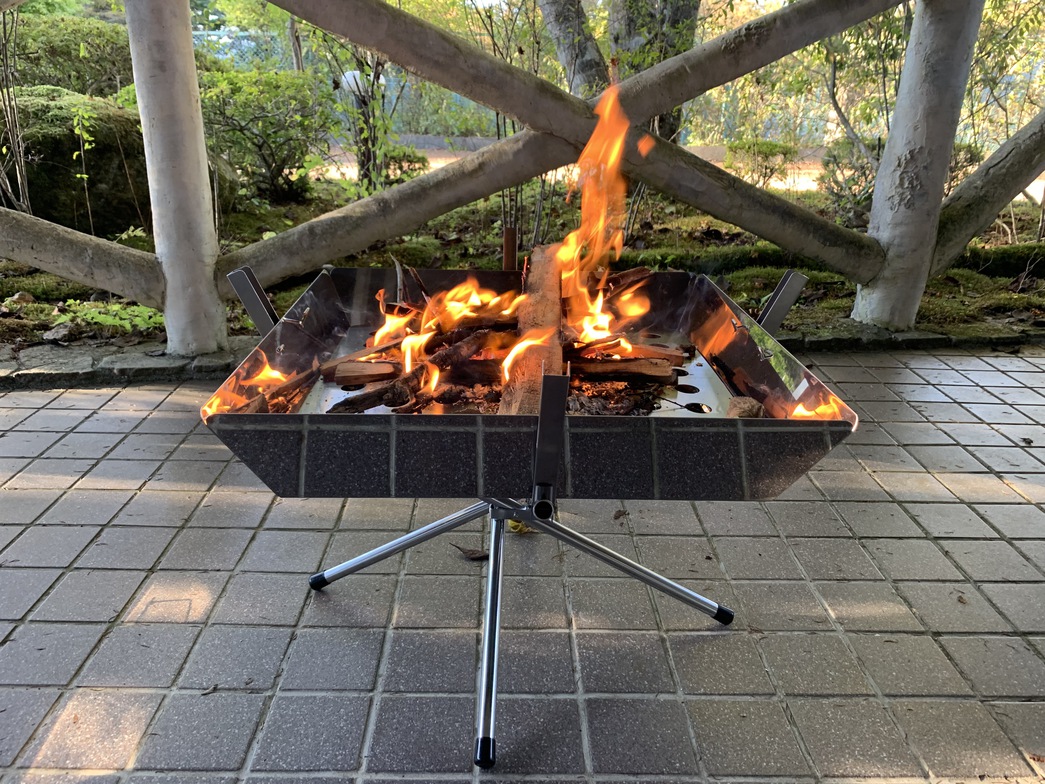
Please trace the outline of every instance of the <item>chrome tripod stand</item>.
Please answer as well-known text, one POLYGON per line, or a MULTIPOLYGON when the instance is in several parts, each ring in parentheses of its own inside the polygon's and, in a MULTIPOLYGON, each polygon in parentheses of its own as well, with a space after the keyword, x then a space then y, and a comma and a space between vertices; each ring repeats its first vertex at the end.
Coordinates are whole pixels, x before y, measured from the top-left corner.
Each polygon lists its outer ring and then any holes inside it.
POLYGON ((564 431, 569 377, 545 375, 543 379, 534 459, 532 496, 528 501, 483 497, 479 502, 407 534, 344 563, 313 575, 309 579, 310 586, 317 591, 341 578, 481 517, 490 517, 489 555, 482 635, 474 763, 481 768, 490 768, 495 764, 496 748, 494 731, 503 561, 506 521, 514 519, 543 532, 705 613, 723 624, 732 623, 734 612, 676 583, 563 525, 555 519, 555 492, 564 431))

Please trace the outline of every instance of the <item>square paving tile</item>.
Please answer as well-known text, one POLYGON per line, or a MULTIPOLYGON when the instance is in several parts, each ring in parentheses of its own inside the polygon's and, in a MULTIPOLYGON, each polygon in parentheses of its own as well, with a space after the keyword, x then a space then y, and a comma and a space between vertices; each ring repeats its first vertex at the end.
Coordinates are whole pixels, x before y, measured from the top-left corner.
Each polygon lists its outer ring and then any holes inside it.
POLYGON ((675 688, 669 667, 663 642, 659 634, 652 632, 639 632, 629 633, 577 632, 577 643, 580 671, 586 693, 651 693, 674 692, 675 688))
MULTIPOLYGON (((574 577, 625 578, 622 572, 573 547, 564 546, 560 558, 565 572, 574 577)), ((598 543, 617 552, 630 560, 639 561, 639 556, 635 548, 635 539, 629 534, 609 534, 596 532, 592 536, 598 543)), ((698 540, 697 549, 703 548, 703 554, 711 554, 705 540, 698 540)), ((681 557, 684 563, 687 563, 684 550, 681 557)))
POLYGON ((693 535, 700 534, 702 530, 691 502, 685 501, 627 501, 625 505, 629 522, 634 533, 640 535, 693 535))
POLYGON ((265 698, 261 695, 217 692, 209 694, 174 693, 162 706, 139 753, 136 765, 139 770, 210 770, 239 771, 245 762, 248 748, 256 730, 265 698))
POLYGON ((113 521, 113 525, 132 525, 179 526, 187 520, 203 497, 202 493, 172 491, 142 491, 134 495, 113 521))
POLYGON ((965 674, 978 694, 988 697, 1045 697, 1045 664, 1028 644, 1018 637, 943 637, 940 643, 965 674))
POLYGON ((786 695, 855 695, 870 694, 871 690, 864 675, 839 636, 832 634, 808 634, 804 635, 776 634, 767 636, 761 640, 759 645, 778 686, 786 695))
MULTIPOLYGON (((374 529, 386 531, 404 531, 410 528, 414 513, 415 499, 404 498, 372 499, 347 498, 340 516, 338 528, 351 530, 374 529)), ((418 526, 434 522, 436 518, 429 519, 418 517, 418 526)))
POLYGON ((969 503, 1011 503, 1020 501, 1020 495, 1000 478, 990 474, 952 473, 941 473, 937 477, 959 500, 969 503))
POLYGON ((402 773, 423 771, 427 773, 460 773, 472 771, 472 750, 474 746, 474 698, 462 696, 402 696, 390 695, 382 698, 378 710, 372 738, 365 752, 368 772, 381 773, 402 773))
POLYGON ((100 526, 109 523, 132 496, 132 491, 93 490, 72 491, 63 494, 60 499, 37 520, 37 525, 75 525, 100 526))
POLYGON ((211 572, 171 572, 155 573, 149 576, 131 604, 123 620, 129 622, 174 623, 203 623, 212 609, 227 579, 227 574, 211 572))
MULTIPOLYGON (((331 536, 329 545, 322 558, 320 569, 327 569, 356 557, 371 550, 384 545, 393 540, 396 536, 393 532, 374 530, 359 530, 345 531, 334 531, 331 536)), ((383 559, 361 570, 361 574, 399 574, 405 555, 401 553, 383 559)), ((451 534, 438 537, 444 545, 453 540, 451 534)), ((474 572, 480 569, 482 565, 476 562, 471 562, 474 572)), ((458 550, 452 551, 463 560, 465 558, 458 550)))
POLYGON ((204 629, 194 644, 192 653, 179 679, 179 688, 208 690, 213 689, 266 690, 272 687, 290 640, 291 632, 285 628, 234 626, 210 626, 204 629))
POLYGON ((110 622, 118 616, 146 577, 146 571, 91 570, 76 570, 66 574, 33 613, 32 621, 89 621, 110 622))
POLYGON ((904 509, 897 504, 892 503, 843 502, 834 504, 842 518, 858 537, 923 537, 923 533, 912 521, 904 509))
POLYGON ((985 538, 997 538, 996 532, 989 526, 969 507, 962 504, 907 504, 906 509, 930 535, 938 537, 985 538))
POLYGON ((311 592, 305 578, 299 574, 261 573, 240 573, 233 575, 215 609, 212 619, 214 623, 239 624, 295 625, 311 592))
POLYGON ((396 610, 394 623, 397 628, 457 628, 478 629, 482 582, 477 575, 473 577, 441 576, 408 576, 404 578, 396 610))
POLYGON ((762 504, 749 502, 698 502, 694 504, 704 529, 708 534, 732 536, 752 536, 761 535, 774 536, 777 532, 762 504))
POLYGON ((20 620, 25 614, 55 582, 62 573, 60 569, 20 569, 4 565, 0 570, 0 619, 20 620))
POLYGON ((690 737, 690 732, 685 707, 676 701, 640 699, 629 700, 600 698, 586 700, 586 709, 593 767, 596 774, 605 773, 640 775, 693 775, 697 773, 697 763, 690 737))
POLYGON ((119 687, 166 688, 172 685, 200 631, 198 626, 178 624, 125 624, 116 626, 105 637, 77 680, 77 685, 95 687, 119 687))
POLYGON ((252 535, 250 531, 238 529, 183 529, 178 534, 160 562, 160 569, 203 570, 230 570, 238 563, 247 547, 252 535))
POLYGON ((264 524, 266 528, 323 529, 331 529, 336 527, 341 513, 341 508, 344 503, 343 499, 333 498, 278 498, 273 503, 264 524))
POLYGON ((880 703, 866 699, 845 699, 789 700, 788 705, 819 774, 828 777, 860 777, 875 778, 908 776, 921 777, 924 773, 880 703))
POLYGON ((0 685, 63 685, 69 682, 87 657, 105 630, 105 626, 100 624, 28 623, 17 628, 0 648, 0 685))
POLYGON ((766 507, 780 532, 789 537, 807 536, 812 537, 834 537, 849 536, 850 532, 831 506, 822 502, 769 502, 766 507))
POLYGON ((364 729, 370 701, 368 697, 341 695, 320 695, 312 696, 279 694, 274 699, 259 740, 256 752, 251 762, 251 769, 255 771, 284 771, 337 770, 352 771, 358 769, 364 729))
POLYGON ((24 457, 30 458, 40 456, 61 438, 61 432, 20 432, 13 430, 4 434, 0 434, 0 456, 5 458, 24 457))
POLYGON ((863 665, 868 671, 882 693, 888 695, 923 696, 971 696, 971 691, 961 675, 947 659, 930 637, 898 634, 849 635, 849 641, 863 665))
POLYGON ((894 704, 894 710, 911 744, 923 757, 933 775, 951 777, 996 777, 1029 775, 1029 769, 1017 751, 983 705, 975 702, 900 701, 894 704))
POLYGON ((924 469, 904 447, 893 445, 858 445, 850 446, 853 456, 870 472, 918 472, 924 469))
POLYGON ((81 556, 76 563, 78 569, 88 568, 111 569, 131 569, 146 570, 151 569, 176 533, 176 528, 145 528, 122 526, 106 528, 81 556))
POLYGON ((732 583, 739 607, 734 607, 752 630, 766 631, 773 630, 808 631, 831 629, 829 617, 811 590, 809 584, 801 582, 745 581, 732 583))
POLYGON ((578 579, 569 581, 569 586, 574 622, 577 629, 594 629, 643 630, 655 628, 656 623, 647 588, 637 581, 628 579, 578 579))
POLYGON ((809 474, 826 498, 835 501, 889 501, 889 496, 878 483, 861 469, 856 471, 846 472, 815 471, 809 474))
POLYGON ((1013 624, 1019 632, 1045 632, 1045 603, 1042 599, 1044 589, 1041 584, 984 584, 982 589, 989 598, 1013 624))
POLYGON ((938 632, 964 632, 968 633, 985 632, 1010 632, 1012 627, 980 594, 973 585, 966 583, 928 583, 907 582, 898 584, 898 589, 914 612, 928 628, 938 632))
POLYGON ((126 436, 123 440, 109 455, 110 458, 124 460, 165 460, 172 454, 184 437, 180 434, 140 434, 136 433, 126 436))
POLYGON ((92 526, 48 526, 36 525, 25 530, 20 537, 7 547, 0 556, 0 561, 6 566, 29 567, 65 567, 72 563, 80 553, 98 533, 100 528, 92 526))
POLYGON ((817 583, 816 588, 825 601, 832 616, 847 631, 923 631, 923 626, 889 584, 882 581, 872 582, 829 582, 817 583))
POLYGON ((93 460, 54 458, 41 458, 35 460, 4 485, 8 489, 23 489, 46 488, 64 489, 70 487, 95 465, 93 460))
POLYGON ((557 773, 561 775, 582 774, 585 769, 580 716, 577 703, 573 700, 539 698, 509 698, 500 700, 497 709, 498 726, 497 735, 497 772, 507 774, 547 775, 557 773))
POLYGON ((1036 472, 1045 471, 1045 465, 1027 450, 1016 447, 969 447, 968 451, 987 467, 993 471, 1001 473, 1036 472))
POLYGON ((802 579, 802 575, 786 543, 778 538, 756 537, 714 537, 713 545, 727 574, 734 580, 753 579, 773 579, 777 580, 802 579))
POLYGON ((893 471, 881 471, 874 474, 874 477, 893 498, 901 502, 948 502, 956 500, 954 494, 935 477, 931 475, 922 473, 904 473, 893 471))
POLYGON ((196 491, 208 489, 229 463, 221 461, 166 461, 145 485, 143 489, 152 490, 196 491))
POLYGON ((809 768, 798 746, 794 731, 789 724, 779 703, 772 701, 719 701, 695 700, 687 703, 703 764, 711 776, 810 776, 809 768))
POLYGON ((162 464, 158 461, 104 460, 99 462, 97 466, 84 475, 76 485, 78 489, 101 489, 138 490, 153 474, 162 464))
POLYGON ((931 472, 986 472, 986 467, 971 454, 960 446, 954 445, 913 445, 906 447, 909 453, 931 472))
POLYGON ((505 577, 503 581, 501 622, 502 628, 521 628, 534 629, 567 628, 568 622, 563 584, 561 578, 536 577, 505 577))
POLYGON ((648 536, 636 536, 635 540, 639 555, 639 562, 669 579, 692 578, 720 578, 724 575, 707 541, 704 537, 648 536))
POLYGON ((1024 503, 1019 504, 983 505, 974 506, 975 510, 982 515, 1004 535, 1011 538, 1040 538, 1045 537, 1045 513, 1037 507, 1024 503))
POLYGON ((242 570, 276 572, 314 572, 318 569, 330 535, 324 532, 262 530, 255 535, 239 565, 242 570))
POLYGON ((86 769, 123 769, 131 760, 148 724, 161 700, 162 695, 118 690, 83 690, 72 693, 42 727, 35 740, 22 755, 21 764, 29 766, 43 768, 86 769))
POLYGON ((247 493, 226 490, 222 488, 208 493, 193 514, 191 520, 192 526, 221 527, 232 527, 253 529, 259 526, 272 501, 271 497, 264 493, 247 493))
POLYGON ((575 691, 575 675, 569 635, 565 632, 553 631, 538 632, 526 631, 503 631, 500 641, 500 661, 498 677, 498 690, 506 694, 568 694, 575 691))
POLYGON ((791 539, 790 544, 792 549, 806 573, 812 580, 870 580, 883 579, 881 574, 859 543, 850 539, 791 539))
POLYGON ((280 685, 283 690, 332 691, 345 690, 368 690, 373 687, 385 634, 383 630, 365 629, 312 628, 299 630, 291 644, 280 685))
POLYGON ((389 622, 396 585, 396 578, 384 575, 352 575, 319 592, 311 592, 306 589, 309 598, 301 623, 307 626, 369 627, 384 627, 389 622))
POLYGON ((1040 582, 1045 581, 1045 576, 1009 544, 1001 541, 981 541, 943 540, 940 544, 948 555, 974 580, 980 582, 994 581, 999 582, 1040 582))
POLYGON ((881 570, 889 577, 895 580, 954 580, 961 579, 961 575, 933 543, 928 541, 878 539, 865 541, 864 545, 881 570))
POLYGON ((0 688, 0 765, 9 766, 54 703, 58 700, 60 693, 57 689, 0 688))
POLYGON ((988 705, 989 710, 1021 752, 1035 760, 1041 773, 1042 764, 1041 758, 1045 758, 1045 702, 995 702, 988 705))
POLYGON ((390 692, 434 692, 449 693, 474 692, 478 650, 478 634, 471 630, 457 630, 449 631, 400 629, 393 634, 385 668, 383 690, 390 692))
MULTIPOLYGON (((775 692, 752 636, 731 630, 716 634, 672 634, 668 637, 675 668, 681 683, 684 693, 704 695, 771 695, 775 692)), ((589 688, 586 680, 585 689, 589 688)))

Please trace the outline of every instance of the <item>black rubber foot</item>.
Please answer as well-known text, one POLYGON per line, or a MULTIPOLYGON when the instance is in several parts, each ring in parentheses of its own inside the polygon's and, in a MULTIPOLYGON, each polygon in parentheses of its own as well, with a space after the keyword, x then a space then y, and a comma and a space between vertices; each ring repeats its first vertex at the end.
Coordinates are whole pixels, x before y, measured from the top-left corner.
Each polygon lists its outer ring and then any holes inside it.
POLYGON ((719 605, 717 610, 713 617, 717 621, 725 625, 730 625, 733 621, 736 614, 725 606, 719 605))
POLYGON ((316 573, 309 577, 309 585, 314 590, 320 590, 329 584, 329 581, 325 578, 323 573, 316 573))
POLYGON ((495 739, 491 737, 479 737, 476 742, 476 748, 474 760, 474 764, 479 767, 484 769, 488 769, 493 767, 495 763, 495 739))

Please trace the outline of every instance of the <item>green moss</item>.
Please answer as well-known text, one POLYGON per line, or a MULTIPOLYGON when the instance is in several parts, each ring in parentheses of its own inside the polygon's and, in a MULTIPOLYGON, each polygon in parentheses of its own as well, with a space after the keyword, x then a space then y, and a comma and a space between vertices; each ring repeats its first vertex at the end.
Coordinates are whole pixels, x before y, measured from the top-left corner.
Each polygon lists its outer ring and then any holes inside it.
POLYGON ((0 267, 0 302, 20 291, 27 292, 39 301, 52 303, 69 299, 87 299, 98 290, 94 288, 60 278, 52 274, 21 267, 21 265, 14 265, 19 272, 8 272, 4 267, 11 262, 4 262, 0 267))

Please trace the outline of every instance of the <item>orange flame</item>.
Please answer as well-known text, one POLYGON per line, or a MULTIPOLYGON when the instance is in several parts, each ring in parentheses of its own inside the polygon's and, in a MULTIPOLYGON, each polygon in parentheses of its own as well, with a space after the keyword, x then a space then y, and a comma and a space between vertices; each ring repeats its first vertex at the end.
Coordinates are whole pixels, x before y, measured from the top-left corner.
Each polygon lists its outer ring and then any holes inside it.
MULTIPOLYGON (((566 301, 566 322, 578 332, 579 340, 587 342, 606 338, 623 327, 605 308, 605 298, 601 289, 595 295, 591 292, 604 282, 594 280, 598 269, 619 258, 624 242, 623 228, 627 187, 621 168, 624 146, 630 124, 619 103, 618 91, 615 86, 608 89, 594 111, 600 119, 578 161, 582 198, 580 227, 564 239, 555 256, 561 270, 563 296, 566 301)), ((649 300, 635 293, 634 288, 618 297, 620 314, 629 320, 649 311, 649 300)))
MULTIPOLYGON (((396 340, 406 336, 408 326, 416 314, 410 313, 402 316, 385 312, 385 323, 375 332, 372 345, 377 346, 387 342, 396 340)), ((383 311, 385 308, 385 290, 381 288, 375 296, 383 311)))
POLYGON ((510 369, 514 362, 528 349, 540 345, 547 345, 552 336, 557 332, 556 328, 547 330, 530 330, 525 333, 520 341, 515 344, 503 361, 501 366, 502 374, 502 379, 506 384, 510 377, 510 369))
POLYGON ((829 394, 827 402, 821 404, 810 410, 800 402, 791 413, 791 418, 810 418, 829 419, 833 420, 842 418, 843 405, 842 401, 833 394, 829 394))
POLYGON ((448 332, 469 319, 485 319, 493 322, 500 318, 510 317, 525 298, 512 292, 500 294, 493 290, 481 287, 473 276, 469 276, 464 283, 458 285, 445 292, 438 292, 431 297, 421 318, 421 328, 425 330, 439 329, 443 332, 448 332))
POLYGON ((227 412, 248 403, 252 397, 288 380, 289 376, 272 368, 263 350, 257 349, 256 353, 251 355, 249 364, 246 362, 235 371, 230 381, 215 393, 200 409, 201 417, 205 422, 214 414, 227 412), (250 376, 244 377, 254 366, 259 368, 250 376), (230 383, 234 384, 235 389, 225 389, 230 383), (256 364, 260 361, 260 367, 256 364))
POLYGON ((426 363, 426 367, 428 371, 428 381, 423 390, 429 394, 434 395, 438 386, 440 375, 439 367, 431 363, 426 363))
POLYGON ((403 368, 404 373, 409 373, 413 368, 416 354, 419 357, 425 345, 434 335, 434 330, 417 335, 410 335, 404 338, 401 347, 404 359, 403 368))

